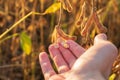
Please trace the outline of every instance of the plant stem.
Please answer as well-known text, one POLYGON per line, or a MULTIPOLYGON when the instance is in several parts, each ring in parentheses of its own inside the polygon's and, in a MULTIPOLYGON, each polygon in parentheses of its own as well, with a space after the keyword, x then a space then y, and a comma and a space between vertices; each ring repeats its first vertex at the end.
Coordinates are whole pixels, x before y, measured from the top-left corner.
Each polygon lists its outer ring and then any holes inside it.
POLYGON ((58 25, 57 23, 58 27, 60 27, 62 14, 62 6, 60 6, 60 10, 58 23, 58 25))
POLYGON ((18 21, 8 29, 3 33, 0 35, 0 39, 3 37, 14 28, 20 23, 34 13, 32 12, 29 13, 18 21))
POLYGON ((2 38, 9 32, 14 28, 20 23, 27 18, 33 14, 38 15, 45 15, 45 13, 39 13, 31 11, 32 12, 30 12, 18 21, 14 24, 8 29, 3 33, 0 35, 0 40, 2 38))

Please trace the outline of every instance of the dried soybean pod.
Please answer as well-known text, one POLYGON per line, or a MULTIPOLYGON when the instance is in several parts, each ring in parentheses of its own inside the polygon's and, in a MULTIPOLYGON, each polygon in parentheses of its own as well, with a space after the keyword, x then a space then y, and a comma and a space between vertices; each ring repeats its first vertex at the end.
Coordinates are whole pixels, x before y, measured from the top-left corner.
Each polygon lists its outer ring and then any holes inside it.
POLYGON ((85 1, 84 4, 82 6, 80 15, 76 23, 76 26, 82 25, 81 24, 85 16, 85 1))
POLYGON ((63 39, 62 38, 60 42, 61 44, 64 48, 69 48, 69 45, 65 42, 67 41, 63 39))
POLYGON ((94 17, 93 15, 94 21, 95 22, 100 33, 106 33, 107 32, 107 28, 105 27, 104 26, 100 21, 96 12, 93 12, 94 17))
POLYGON ((61 28, 58 26, 56 26, 56 30, 59 36, 66 40, 76 40, 76 36, 70 36, 63 32, 61 28))
POLYGON ((64 0, 57 0, 62 3, 62 5, 63 9, 67 10, 66 1, 64 0))
POLYGON ((83 18, 85 19, 83 20, 80 27, 81 29, 82 30, 85 26, 87 22, 87 18, 83 18))
POLYGON ((67 7, 66 2, 64 2, 62 3, 63 9, 67 10, 67 7))
POLYGON ((73 8, 72 9, 72 5, 71 5, 69 0, 58 0, 62 3, 63 9, 64 9, 68 11, 68 12, 72 12, 73 8))
POLYGON ((85 26, 81 32, 82 37, 83 36, 86 36, 89 31, 90 28, 93 22, 93 12, 88 19, 88 20, 85 25, 85 26))
POLYGON ((72 12, 73 8, 69 0, 66 0, 67 10, 68 12, 72 12))
POLYGON ((61 4, 62 2, 63 9, 67 10, 67 4, 65 0, 60 0, 61 4))

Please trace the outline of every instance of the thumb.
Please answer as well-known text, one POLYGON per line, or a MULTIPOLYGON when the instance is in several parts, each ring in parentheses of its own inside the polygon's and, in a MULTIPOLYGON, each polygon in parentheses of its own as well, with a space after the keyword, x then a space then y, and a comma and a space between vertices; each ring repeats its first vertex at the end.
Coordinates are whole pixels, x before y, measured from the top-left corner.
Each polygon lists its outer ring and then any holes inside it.
POLYGON ((107 35, 103 33, 99 34, 94 38, 94 44, 97 44, 103 41, 106 41, 107 39, 107 35))

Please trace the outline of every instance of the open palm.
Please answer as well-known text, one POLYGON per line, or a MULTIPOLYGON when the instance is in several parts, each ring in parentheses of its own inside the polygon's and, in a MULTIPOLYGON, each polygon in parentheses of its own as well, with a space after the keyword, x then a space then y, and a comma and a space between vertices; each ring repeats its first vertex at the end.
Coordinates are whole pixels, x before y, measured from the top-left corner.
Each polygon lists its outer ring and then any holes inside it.
POLYGON ((69 46, 69 48, 65 48, 60 44, 59 43, 59 48, 55 48, 55 44, 52 44, 49 48, 49 50, 51 57, 55 64, 58 72, 58 74, 56 73, 51 65, 50 61, 46 52, 44 52, 40 53, 40 62, 41 66, 45 79, 46 80, 64 80, 67 74, 71 72, 70 71, 73 65, 79 56, 84 52, 85 52, 85 49, 78 45, 78 44, 71 40, 68 40, 67 43, 69 46))
POLYGON ((69 48, 64 48, 59 42, 59 48, 55 48, 54 44, 53 44, 49 47, 49 51, 52 59, 54 62, 58 72, 57 74, 51 65, 50 61, 46 52, 44 52, 40 53, 39 60, 40 58, 40 63, 45 79, 46 80, 88 80, 89 79, 93 80, 97 80, 99 77, 99 80, 108 80, 108 78, 111 72, 112 65, 117 55, 118 51, 117 49, 111 42, 107 41, 107 38, 105 34, 100 34, 96 36, 94 41, 94 45, 87 50, 86 50, 73 41, 72 40, 68 40, 67 43, 69 46, 69 48), (104 79, 105 78, 107 79, 104 79))

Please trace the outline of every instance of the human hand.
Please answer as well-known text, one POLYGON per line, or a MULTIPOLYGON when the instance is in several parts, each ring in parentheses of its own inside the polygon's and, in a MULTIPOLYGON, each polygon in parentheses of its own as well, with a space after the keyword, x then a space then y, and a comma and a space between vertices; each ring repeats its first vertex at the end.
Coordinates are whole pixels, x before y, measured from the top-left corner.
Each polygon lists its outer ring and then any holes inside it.
MULTIPOLYGON (((108 76, 110 73, 113 61, 114 61, 116 56, 117 56, 117 50, 115 46, 111 43, 106 40, 106 36, 103 34, 99 34, 95 39, 94 45, 85 52, 85 49, 84 49, 73 41, 69 40, 67 42, 69 46, 68 50, 61 45, 60 44, 59 48, 55 48, 54 45, 52 45, 49 47, 49 51, 54 62, 57 68, 59 74, 56 74, 54 70, 51 65, 47 55, 45 52, 40 53, 40 62, 44 76, 46 80, 81 80, 79 79, 85 80, 91 78, 91 77, 95 79, 95 76, 100 79, 99 77, 102 77, 108 78, 108 76), (92 73, 93 75, 90 74, 92 73)), ((101 78, 101 80, 104 79, 102 78, 101 78)))
POLYGON ((56 48, 57 45, 55 44, 50 45, 49 50, 51 57, 53 60, 55 64, 58 71, 58 74, 56 74, 56 73, 52 67, 50 61, 49 61, 47 53, 45 52, 40 53, 39 60, 40 58, 40 63, 45 79, 46 80, 64 80, 65 78, 65 74, 70 71, 70 70, 77 59, 77 57, 78 59, 81 54, 85 52, 85 49, 83 48, 79 45, 73 41, 72 40, 68 40, 67 43, 69 46, 69 50, 68 48, 64 48, 62 45, 62 43, 59 43, 59 48, 56 48))

